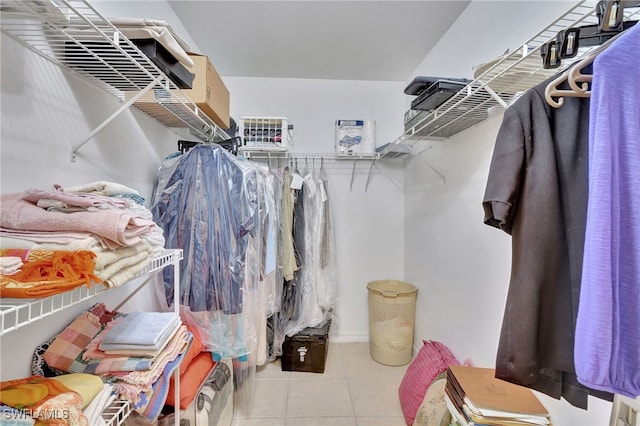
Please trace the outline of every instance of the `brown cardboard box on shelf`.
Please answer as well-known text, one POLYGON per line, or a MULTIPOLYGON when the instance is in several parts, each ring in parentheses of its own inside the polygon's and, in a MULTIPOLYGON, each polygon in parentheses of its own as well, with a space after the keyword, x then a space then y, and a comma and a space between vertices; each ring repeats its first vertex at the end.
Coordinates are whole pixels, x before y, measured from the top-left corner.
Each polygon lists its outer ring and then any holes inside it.
POLYGON ((195 76, 192 89, 182 90, 186 95, 222 129, 226 129, 230 127, 230 121, 229 108, 230 96, 229 92, 221 78, 207 56, 189 52, 189 55, 196 65, 189 69, 195 76))
MULTIPOLYGON (((230 128, 229 102, 230 96, 228 90, 207 56, 189 52, 189 55, 195 63, 194 67, 188 68, 195 76, 192 89, 182 89, 181 94, 175 93, 175 97, 187 100, 185 96, 195 103, 201 111, 207 115, 216 124, 222 129, 230 128)), ((190 116, 187 110, 178 103, 162 105, 162 98, 169 95, 163 88, 155 88, 144 95, 133 105, 157 120, 170 127, 189 127, 175 115, 190 116), (173 110, 173 113, 168 110, 173 110)), ((126 92, 126 99, 131 99, 137 92, 126 92)))

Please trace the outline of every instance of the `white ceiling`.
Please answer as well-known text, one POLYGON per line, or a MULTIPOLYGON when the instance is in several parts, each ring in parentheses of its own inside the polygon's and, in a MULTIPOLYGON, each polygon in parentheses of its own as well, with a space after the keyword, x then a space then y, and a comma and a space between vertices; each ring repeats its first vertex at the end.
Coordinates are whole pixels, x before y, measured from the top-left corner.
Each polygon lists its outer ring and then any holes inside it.
POLYGON ((471 0, 427 1, 368 1, 362 0, 340 1, 323 0, 273 1, 191 1, 175 0, 169 4, 203 54, 211 58, 221 76, 230 76, 392 81, 405 81, 467 6, 471 0))

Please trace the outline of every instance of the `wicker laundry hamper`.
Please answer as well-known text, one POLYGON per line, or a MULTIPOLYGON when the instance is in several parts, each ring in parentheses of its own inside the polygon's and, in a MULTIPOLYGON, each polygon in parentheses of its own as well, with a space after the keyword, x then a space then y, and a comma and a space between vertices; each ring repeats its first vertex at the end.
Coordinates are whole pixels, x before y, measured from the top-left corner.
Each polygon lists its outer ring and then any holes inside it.
POLYGON ((369 323, 370 343, 370 354, 373 359, 382 364, 394 366, 404 365, 410 362, 412 358, 416 297, 418 288, 408 283, 396 280, 379 280, 370 282, 367 286, 368 290, 369 323))

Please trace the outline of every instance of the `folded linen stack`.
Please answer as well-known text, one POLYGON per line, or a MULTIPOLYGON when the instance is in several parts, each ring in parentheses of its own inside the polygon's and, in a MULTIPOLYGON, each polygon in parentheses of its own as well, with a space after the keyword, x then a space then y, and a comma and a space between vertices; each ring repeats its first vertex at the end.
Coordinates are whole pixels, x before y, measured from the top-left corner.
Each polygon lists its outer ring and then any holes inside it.
POLYGON ((155 353, 163 348, 181 325, 181 321, 178 315, 172 312, 134 312, 127 315, 104 336, 99 346, 107 355, 125 355, 146 356, 143 354, 155 353))
MULTIPOLYGON (((165 402, 169 388, 169 380, 175 369, 179 366, 190 347, 193 337, 176 313, 138 312, 127 314, 118 314, 108 310, 104 304, 96 304, 89 310, 82 313, 59 334, 35 351, 42 356, 34 356, 34 361, 38 358, 42 359, 50 373, 69 372, 88 373, 98 375, 106 383, 110 383, 112 393, 120 399, 131 402, 134 410, 151 421, 157 418, 165 402), (116 354, 107 354, 100 347, 104 339, 107 339, 106 350, 116 354)), ((35 363, 32 369, 44 372, 41 363, 35 363)))
POLYGON ((156 419, 166 400, 169 387, 169 380, 174 371, 180 364, 191 343, 193 337, 175 313, 155 312, 134 312, 126 316, 104 335, 101 342, 98 346, 108 357, 119 356, 153 357, 154 360, 149 370, 124 371, 107 373, 101 376, 114 384, 114 392, 121 398, 132 402, 134 410, 150 420, 156 419))
MULTIPOLYGON (((0 220, 0 247, 5 249, 50 250, 71 252, 88 250, 94 253, 95 267, 89 272, 96 275, 91 278, 110 287, 121 285, 134 277, 147 266, 156 252, 163 250, 165 242, 162 229, 154 224, 151 212, 144 205, 144 200, 137 191, 117 183, 102 181, 96 181, 85 185, 65 187, 55 184, 51 190, 30 189, 22 193, 3 194, 0 199, 4 212, 0 220)), ((39 282, 24 286, 18 276, 6 279, 7 284, 0 283, 0 297, 43 297, 69 290, 74 287, 88 282, 51 283, 39 282), (11 292, 5 291, 10 283, 11 292)), ((9 268, 3 268, 1 274, 5 276, 13 271, 9 268)), ((12 266, 11 259, 0 258, 2 262, 12 266)))

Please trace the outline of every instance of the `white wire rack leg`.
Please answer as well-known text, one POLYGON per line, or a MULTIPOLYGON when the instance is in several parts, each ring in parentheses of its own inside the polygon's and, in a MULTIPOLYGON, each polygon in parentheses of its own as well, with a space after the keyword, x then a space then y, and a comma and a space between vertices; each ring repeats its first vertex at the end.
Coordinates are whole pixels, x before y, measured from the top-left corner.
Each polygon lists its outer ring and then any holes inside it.
MULTIPOLYGON (((173 295, 174 311, 178 316, 180 313, 180 301, 179 297, 180 277, 180 270, 179 272, 180 261, 182 256, 175 256, 173 259, 173 287, 174 293, 173 295)), ((176 368, 174 371, 174 407, 175 411, 174 420, 174 426, 180 426, 180 368, 176 368)))

